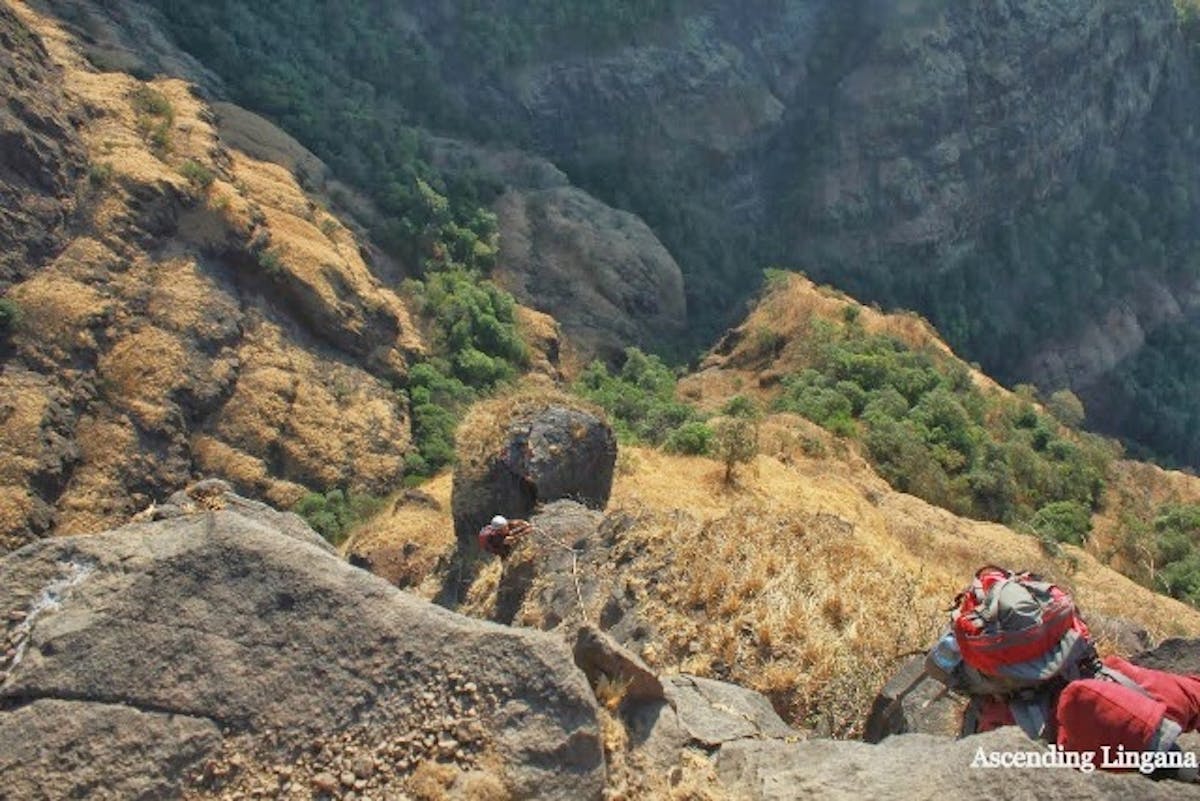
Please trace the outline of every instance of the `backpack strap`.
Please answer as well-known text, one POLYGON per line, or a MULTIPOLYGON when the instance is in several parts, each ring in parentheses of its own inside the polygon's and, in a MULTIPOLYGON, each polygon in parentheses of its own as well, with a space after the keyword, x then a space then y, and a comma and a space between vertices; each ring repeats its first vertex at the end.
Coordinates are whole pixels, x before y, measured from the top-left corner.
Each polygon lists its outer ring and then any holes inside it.
POLYGON ((1028 692, 1016 693, 1008 700, 1009 708, 1018 726, 1033 740, 1044 741, 1049 734, 1049 723, 1052 718, 1051 702, 1054 694, 1047 691, 1028 692))
POLYGON ((1096 672, 1097 677, 1103 678, 1117 683, 1140 694, 1145 697, 1150 698, 1154 698, 1145 688, 1123 673, 1115 669, 1102 665, 1096 672))

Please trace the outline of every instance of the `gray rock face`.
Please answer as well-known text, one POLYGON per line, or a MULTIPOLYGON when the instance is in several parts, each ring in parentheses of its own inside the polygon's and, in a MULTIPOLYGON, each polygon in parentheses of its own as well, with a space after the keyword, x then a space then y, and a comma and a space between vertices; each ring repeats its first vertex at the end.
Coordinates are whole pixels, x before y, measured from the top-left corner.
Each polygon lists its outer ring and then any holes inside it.
POLYGON ((0 7, 0 76, 0 95, 5 111, 0 120, 0 293, 64 246, 63 229, 75 208, 74 189, 86 166, 86 158, 72 119, 71 105, 60 90, 58 74, 43 44, 17 19, 10 7, 0 7))
POLYGON ((1028 799, 1032 798, 1137 800, 1146 799, 1186 799, 1200 797, 1200 788, 1171 781, 1154 782, 1138 775, 1119 775, 1098 771, 1087 773, 1065 768, 987 769, 970 767, 978 753, 1044 751, 1013 726, 956 741, 924 734, 911 734, 890 738, 878 746, 846 741, 814 740, 794 744, 745 740, 724 744, 715 760, 721 781, 753 801, 793 801, 816 798, 858 800, 866 798, 945 799, 977 794, 985 786, 988 797, 1000 799, 1028 799))
POLYGON ((542 190, 510 190, 495 205, 501 230, 500 282, 522 302, 555 317, 584 359, 598 358, 613 362, 631 345, 650 348, 680 336, 687 322, 682 272, 677 263, 646 223, 631 213, 612 209, 576 187, 562 187, 542 190))
POLYGON ((579 628, 573 649, 574 662, 584 671, 593 687, 597 686, 601 680, 607 679, 624 687, 623 700, 628 703, 665 700, 664 685, 640 658, 618 645, 611 637, 592 624, 585 624, 579 628))
POLYGON ((434 138, 433 160, 449 171, 467 170, 488 175, 507 189, 493 204, 500 228, 500 258, 493 277, 524 305, 552 315, 562 327, 579 358, 615 360, 630 344, 649 349, 677 337, 688 323, 682 271, 671 254, 641 217, 606 204, 576 186, 550 161, 521 151, 491 149, 456 140, 434 138))
POLYGON ((385 760, 394 770, 373 779, 376 791, 393 790, 418 760, 437 758, 471 769, 485 759, 499 759, 509 791, 517 798, 598 798, 605 771, 593 696, 564 644, 548 635, 469 620, 409 596, 334 557, 310 535, 291 536, 228 508, 133 525, 109 534, 39 541, 0 560, 0 610, 5 610, 7 654, 0 668, 0 725, 4 739, 53 725, 49 713, 69 701, 84 714, 74 715, 82 728, 110 725, 120 732, 97 756, 112 755, 112 765, 98 761, 77 777, 68 776, 71 763, 21 758, 24 751, 0 738, 6 788, 52 780, 54 788, 94 779, 157 797, 178 796, 183 776, 219 744, 229 767, 204 779, 207 789, 251 789, 257 776, 299 750, 315 749, 291 780, 305 782, 347 758, 385 760), (130 754, 146 761, 141 773, 130 767, 130 754), (105 716, 114 704, 128 714, 105 716))
POLYGON ((927 678, 905 695, 906 690, 924 673, 925 658, 920 655, 907 660, 876 697, 865 725, 863 739, 870 743, 878 743, 888 736, 910 732, 917 732, 952 736, 958 733, 965 702, 955 696, 942 693, 943 686, 933 679, 927 678))
POLYGON ((783 722, 763 695, 736 685, 692 676, 671 676, 666 681, 666 699, 677 714, 680 727, 688 735, 689 741, 707 747, 718 747, 737 740, 799 737, 800 733, 783 722))
POLYGON ((209 719, 144 711, 126 705, 54 700, 39 700, 0 715, 0 774, 5 778, 0 797, 30 801, 72 798, 118 799, 153 799, 179 797, 186 783, 186 769, 217 752, 221 742, 220 728, 209 719))
POLYGON ((589 413, 559 406, 550 407, 510 421, 504 442, 497 443, 497 450, 485 463, 469 470, 461 468, 455 472, 451 500, 456 532, 461 543, 470 548, 479 529, 497 514, 513 517, 527 517, 538 504, 569 498, 592 509, 602 509, 607 502, 611 489, 617 449, 615 436, 609 426, 589 413))
POLYGON ((1194 639, 1171 638, 1164 641, 1156 648, 1144 651, 1133 657, 1130 661, 1149 668, 1184 674, 1200 674, 1200 640, 1194 639))
MULTIPOLYGON (((685 271, 691 320, 714 329, 756 283, 763 263, 796 264, 858 296, 913 308, 933 318, 950 336, 967 324, 948 313, 955 286, 985 283, 989 290, 964 290, 973 300, 995 305, 1000 332, 972 332, 970 356, 1050 387, 1087 385, 1140 347, 1146 331, 1183 319, 1155 301, 1180 289, 1153 262, 1153 248, 1112 269, 1137 284, 1149 277, 1157 292, 1101 287, 1079 291, 1091 314, 1045 329, 1043 340, 1013 342, 1002 335, 1028 329, 1028 306, 1071 269, 1067 252, 1077 232, 1068 224, 1047 236, 1058 255, 1028 253, 1044 242, 1024 237, 1024 270, 998 285, 971 259, 1011 233, 1015 216, 1063 210, 1075 190, 1103 193, 1111 182, 1159 199, 1167 190, 1162 174, 1163 153, 1179 148, 1184 166, 1196 161, 1188 129, 1194 122, 1195 84, 1170 0, 1016 0, 999 5, 813 0, 773 3, 724 0, 686 8, 605 48, 547 48, 516 69, 489 76, 443 74, 448 93, 565 170, 576 185, 645 219, 685 271)), ((449 25, 444 3, 411 3, 415 29, 425 29, 435 48, 449 25)), ((505 216, 521 221, 529 199, 515 196, 505 216)), ((1195 242, 1186 234, 1160 243, 1186 254, 1195 242)), ((1182 218, 1194 219, 1199 206, 1192 200, 1182 218)))

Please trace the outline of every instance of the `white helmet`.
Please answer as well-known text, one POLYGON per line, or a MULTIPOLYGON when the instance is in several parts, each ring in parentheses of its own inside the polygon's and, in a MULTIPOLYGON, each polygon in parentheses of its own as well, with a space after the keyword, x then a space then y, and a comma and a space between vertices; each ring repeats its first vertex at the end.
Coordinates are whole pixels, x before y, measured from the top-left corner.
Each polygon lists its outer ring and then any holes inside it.
POLYGON ((500 528, 508 525, 508 521, 504 516, 497 515, 491 519, 490 525, 497 528, 500 528))

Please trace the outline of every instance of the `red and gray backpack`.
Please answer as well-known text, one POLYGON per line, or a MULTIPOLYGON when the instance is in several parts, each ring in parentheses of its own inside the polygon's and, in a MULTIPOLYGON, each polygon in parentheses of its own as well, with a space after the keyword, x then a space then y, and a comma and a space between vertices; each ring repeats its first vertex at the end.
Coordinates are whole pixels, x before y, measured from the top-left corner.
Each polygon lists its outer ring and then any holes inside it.
POLYGON ((1070 679, 1075 668, 1091 650, 1090 634, 1070 595, 1059 587, 1027 572, 1015 573, 991 565, 978 570, 973 581, 956 599, 951 616, 951 627, 963 660, 969 666, 1014 690, 1038 685, 1060 676, 1070 679))
POLYGON ((1100 664, 1086 625, 1068 592, 1034 574, 987 566, 976 572, 973 582, 958 595, 951 610, 951 625, 926 658, 926 673, 942 682, 948 689, 972 696, 963 724, 963 734, 975 732, 981 699, 988 697, 1005 699, 1014 719, 1028 735, 1036 739, 1047 736, 1047 724, 1053 720, 1053 704, 1059 691, 1069 682, 1086 677, 1104 677, 1145 693, 1144 689, 1125 676, 1100 664))

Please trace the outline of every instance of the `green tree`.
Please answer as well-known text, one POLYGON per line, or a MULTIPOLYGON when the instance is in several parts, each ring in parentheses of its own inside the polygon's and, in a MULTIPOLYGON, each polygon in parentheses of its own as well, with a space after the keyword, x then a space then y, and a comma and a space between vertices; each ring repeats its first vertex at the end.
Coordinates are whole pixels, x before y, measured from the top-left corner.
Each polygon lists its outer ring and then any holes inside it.
POLYGON ((8 298, 0 298, 0 339, 4 339, 13 332, 19 323, 21 316, 20 309, 15 302, 8 298))
POLYGON ((1091 514, 1088 508, 1076 501, 1056 501, 1040 508, 1030 521, 1031 528, 1039 535, 1050 538, 1059 543, 1067 543, 1081 546, 1091 529, 1091 514))
POLYGON ((1086 414, 1083 404, 1077 396, 1068 389, 1061 389, 1051 394, 1047 402, 1047 409, 1063 424, 1073 428, 1078 428, 1083 424, 1086 414))
POLYGON ((755 419, 739 416, 732 416, 719 419, 713 426, 714 433, 713 452, 725 466, 724 481, 728 486, 734 482, 736 466, 752 461, 758 450, 758 429, 755 419))

